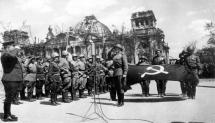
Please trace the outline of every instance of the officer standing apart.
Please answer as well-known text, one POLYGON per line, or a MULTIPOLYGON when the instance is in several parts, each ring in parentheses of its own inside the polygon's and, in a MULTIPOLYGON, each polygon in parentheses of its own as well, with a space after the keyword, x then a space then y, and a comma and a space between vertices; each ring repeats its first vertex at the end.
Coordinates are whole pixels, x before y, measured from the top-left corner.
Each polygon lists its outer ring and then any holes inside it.
POLYGON ((199 81, 199 79, 198 74, 201 69, 200 65, 200 61, 199 57, 194 54, 194 52, 195 48, 190 46, 190 47, 187 48, 188 55, 185 62, 185 65, 189 73, 192 73, 188 75, 192 75, 194 77, 188 77, 191 78, 188 82, 188 94, 187 94, 189 98, 194 99, 195 99, 196 91, 196 86, 198 85, 199 81))
MULTIPOLYGON (((158 96, 163 97, 165 96, 165 93, 167 80, 155 80, 157 84, 157 86, 158 96)), ((156 50, 156 55, 153 59, 152 64, 155 65, 159 65, 166 64, 166 60, 164 59, 166 59, 163 55, 162 57, 162 53, 161 50, 156 50)))
MULTIPOLYGON (((142 80, 140 83, 142 90, 142 96, 144 96, 148 97, 149 95, 149 88, 150 80, 142 80)), ((150 64, 146 61, 148 60, 145 56, 141 56, 137 65, 139 66, 140 65, 148 65, 150 64)))
POLYGON ((3 45, 6 49, 2 54, 1 59, 1 61, 3 69, 3 74, 2 81, 4 88, 5 92, 4 109, 4 114, 3 121, 7 122, 10 121, 17 121, 18 119, 16 116, 11 114, 11 104, 15 96, 20 85, 22 84, 23 80, 22 66, 17 57, 18 49, 15 48, 14 43, 15 42, 4 42, 3 45))
POLYGON ((124 52, 123 51, 123 47, 119 44, 118 44, 114 46, 115 52, 114 51, 113 61, 114 71, 113 75, 114 77, 114 81, 116 85, 117 94, 118 98, 118 106, 123 106, 124 104, 124 88, 125 84, 123 80, 124 79, 125 79, 127 75, 128 67, 127 58, 124 52))

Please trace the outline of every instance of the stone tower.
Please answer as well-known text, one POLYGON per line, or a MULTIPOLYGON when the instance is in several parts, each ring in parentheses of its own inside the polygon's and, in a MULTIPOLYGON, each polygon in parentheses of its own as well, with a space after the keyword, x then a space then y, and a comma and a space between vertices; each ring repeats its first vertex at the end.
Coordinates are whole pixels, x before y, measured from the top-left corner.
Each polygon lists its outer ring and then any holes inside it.
POLYGON ((156 19, 154 15, 153 11, 149 10, 148 11, 144 11, 138 12, 133 13, 131 17, 131 21, 132 29, 134 34, 135 40, 135 63, 139 62, 138 61, 139 56, 144 55, 151 61, 154 55, 156 49, 158 49, 162 50, 163 55, 167 57, 167 62, 168 60, 168 58, 169 48, 167 44, 166 42, 165 44, 164 38, 165 36, 162 30, 156 27, 156 19))

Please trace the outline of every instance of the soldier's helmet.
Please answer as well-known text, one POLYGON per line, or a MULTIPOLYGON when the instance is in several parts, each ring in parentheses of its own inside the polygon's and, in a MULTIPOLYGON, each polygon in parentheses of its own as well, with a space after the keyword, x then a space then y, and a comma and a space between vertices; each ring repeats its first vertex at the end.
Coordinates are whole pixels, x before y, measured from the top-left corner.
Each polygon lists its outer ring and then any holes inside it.
POLYGON ((95 58, 100 60, 101 59, 100 56, 95 56, 97 57, 95 58))
POLYGON ((59 54, 55 52, 53 52, 52 55, 53 58, 58 57, 59 57, 59 54))
POLYGON ((143 60, 148 60, 146 56, 143 55, 138 59, 143 60))
POLYGON ((194 46, 191 46, 187 47, 187 52, 189 53, 193 53, 195 49, 195 47, 194 46))
POLYGON ((72 57, 77 57, 77 54, 72 54, 72 57))
POLYGON ((62 52, 62 56, 67 56, 68 54, 69 53, 65 50, 63 51, 62 52))
POLYGON ((78 58, 82 58, 86 57, 82 54, 78 56, 80 57, 78 58))
POLYGON ((121 44, 117 44, 113 47, 118 48, 121 50, 123 50, 123 46, 121 44))

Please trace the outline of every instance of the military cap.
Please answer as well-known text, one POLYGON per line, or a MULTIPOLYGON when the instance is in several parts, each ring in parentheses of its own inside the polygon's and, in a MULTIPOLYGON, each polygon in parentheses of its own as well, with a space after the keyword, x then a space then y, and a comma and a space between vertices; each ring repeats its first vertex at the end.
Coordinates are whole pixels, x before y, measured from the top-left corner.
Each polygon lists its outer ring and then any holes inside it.
POLYGON ((118 48, 122 50, 123 50, 123 46, 121 44, 117 44, 113 47, 118 48))
POLYGON ((187 49, 188 54, 189 53, 193 53, 195 49, 194 46, 189 46, 187 49))
POLYGON ((82 54, 78 56, 81 58, 86 57, 82 54))
POLYGON ((73 53, 75 54, 72 54, 72 57, 77 57, 77 54, 73 53))
POLYGON ((141 56, 140 59, 143 59, 148 60, 146 56, 141 56))
POLYGON ((96 59, 101 59, 100 56, 96 56, 96 59))

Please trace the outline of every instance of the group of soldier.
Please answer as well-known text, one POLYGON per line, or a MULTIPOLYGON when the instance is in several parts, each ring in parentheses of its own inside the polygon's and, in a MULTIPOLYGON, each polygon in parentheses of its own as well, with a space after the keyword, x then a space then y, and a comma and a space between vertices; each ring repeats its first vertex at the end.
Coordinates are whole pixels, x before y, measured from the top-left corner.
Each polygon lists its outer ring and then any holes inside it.
MULTIPOLYGON (((186 48, 188 49, 182 51, 179 55, 179 60, 176 61, 176 64, 184 65, 186 70, 189 73, 187 77, 188 78, 187 81, 181 81, 180 83, 181 87, 182 95, 184 98, 195 99, 196 92, 196 88, 199 82, 199 78, 198 76, 201 71, 201 66, 199 57, 194 54, 194 52, 195 48, 192 46, 190 46, 186 48)), ((153 58, 152 62, 148 61, 148 60, 145 56, 141 56, 137 65, 149 65, 150 63, 153 65, 160 65, 167 64, 166 59, 162 54, 161 50, 156 50, 155 55, 153 58)), ((162 97, 166 96, 166 88, 167 80, 155 80, 157 85, 157 90, 159 98, 160 97, 162 97)), ((142 88, 142 92, 143 96, 149 96, 149 88, 150 80, 144 80, 140 82, 142 88)))
POLYGON ((27 100, 31 102, 37 99, 42 99, 43 96, 51 98, 51 105, 58 105, 57 97, 60 93, 62 96, 62 101, 65 103, 69 103, 74 100, 78 100, 78 97, 81 98, 87 97, 84 95, 84 91, 87 90, 89 96, 92 96, 94 88, 95 93, 95 94, 104 93, 108 91, 108 86, 106 82, 106 74, 107 68, 105 67, 104 60, 98 56, 95 57, 95 63, 93 63, 93 57, 86 59, 84 55, 80 55, 72 54, 72 59, 69 59, 69 53, 66 51, 62 51, 61 58, 57 52, 53 52, 50 57, 43 58, 41 57, 37 57, 33 56, 26 58, 22 55, 18 55, 19 58, 21 58, 21 62, 23 69, 23 74, 24 80, 21 88, 16 95, 17 98, 14 99, 14 104, 20 104, 18 96, 20 93, 20 100, 27 100), (79 96, 76 95, 77 91, 78 91, 79 96), (33 94, 35 89, 35 96, 33 94), (95 90, 94 87, 95 85, 95 90))
MULTIPOLYGON (((68 58, 70 54, 66 51, 62 51, 61 56, 56 52, 53 52, 50 57, 45 58, 41 57, 31 56, 27 57, 21 52, 20 47, 16 46, 13 42, 7 42, 3 44, 5 48, 2 54, 1 59, 3 70, 2 82, 4 86, 6 97, 4 103, 4 121, 17 121, 18 118, 10 113, 11 103, 20 104, 19 99, 19 94, 21 100, 35 101, 35 99, 42 99, 43 96, 50 97, 50 101, 52 105, 59 105, 57 98, 61 94, 63 103, 69 103, 72 101, 78 100, 78 98, 85 98, 84 90, 87 90, 89 96, 110 91, 110 98, 114 101, 118 101, 117 106, 124 106, 124 93, 127 89, 126 80, 128 69, 128 65, 126 56, 124 52, 124 48, 119 44, 115 45, 109 53, 106 60, 103 59, 98 56, 94 56, 87 58, 83 55, 72 54, 72 59, 68 58), (79 95, 77 97, 77 90, 79 95), (35 89, 35 96, 34 94, 35 89)), ((200 62, 198 56, 194 55, 194 48, 188 47, 186 51, 184 51, 179 55, 180 59, 177 63, 185 66, 187 70, 197 80, 181 81, 181 87, 183 96, 187 96, 193 99, 195 98, 196 88, 198 84, 198 72, 200 69, 200 62)), ((166 64, 166 58, 162 54, 161 50, 156 50, 155 55, 151 63, 145 56, 140 56, 138 65, 161 65, 166 64)), ((158 96, 163 97, 165 96, 166 86, 167 80, 156 80, 157 86, 158 96)), ((149 88, 150 80, 142 80, 141 82, 142 92, 144 96, 149 96, 149 88)))
POLYGON ((123 51, 123 48, 120 44, 113 46, 111 56, 108 60, 112 61, 110 65, 107 65, 105 61, 98 56, 93 56, 86 59, 84 55, 80 55, 72 54, 72 59, 68 59, 70 54, 66 51, 62 51, 61 57, 57 52, 52 52, 51 57, 41 58, 43 57, 30 56, 26 57, 21 51, 20 47, 12 42, 4 42, 4 49, 2 53, 1 60, 3 68, 3 73, 2 82, 4 86, 5 92, 4 110, 4 114, 3 121, 16 121, 19 119, 15 115, 11 114, 11 103, 17 104, 21 104, 19 99, 23 100, 27 100, 31 102, 37 99, 42 99, 43 96, 50 97, 51 105, 58 105, 59 103, 57 99, 58 95, 62 95, 62 101, 65 103, 69 103, 72 101, 78 100, 77 91, 79 92, 79 98, 83 98, 86 97, 83 91, 87 90, 88 96, 92 96, 100 93, 104 93, 110 90, 111 99, 115 101, 117 94, 118 99, 118 106, 124 106, 124 91, 125 81, 122 81, 126 76, 128 69, 127 58, 123 51), (35 95, 33 94, 35 89, 35 95))

